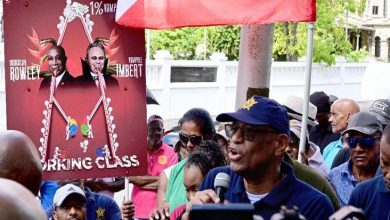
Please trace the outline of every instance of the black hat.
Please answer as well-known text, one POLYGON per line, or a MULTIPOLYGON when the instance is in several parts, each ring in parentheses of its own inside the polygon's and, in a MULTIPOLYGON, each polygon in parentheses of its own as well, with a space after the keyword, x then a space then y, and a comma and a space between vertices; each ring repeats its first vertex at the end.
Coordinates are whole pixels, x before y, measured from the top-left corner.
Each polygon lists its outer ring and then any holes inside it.
POLYGON ((328 95, 322 91, 318 92, 314 92, 314 93, 310 95, 310 102, 316 106, 317 108, 317 112, 330 112, 330 100, 328 95))

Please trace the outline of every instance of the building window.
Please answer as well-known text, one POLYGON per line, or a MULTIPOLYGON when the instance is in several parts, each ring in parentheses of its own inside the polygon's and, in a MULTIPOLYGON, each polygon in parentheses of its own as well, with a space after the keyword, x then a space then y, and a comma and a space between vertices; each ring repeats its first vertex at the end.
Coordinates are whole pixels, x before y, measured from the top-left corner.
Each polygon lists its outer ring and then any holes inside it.
POLYGON ((372 14, 374 15, 378 15, 378 11, 379 7, 377 6, 373 6, 372 9, 372 14))
POLYGON ((380 48, 381 50, 380 45, 381 47, 380 43, 381 39, 379 37, 375 37, 375 57, 380 57, 380 51, 381 53, 380 48))

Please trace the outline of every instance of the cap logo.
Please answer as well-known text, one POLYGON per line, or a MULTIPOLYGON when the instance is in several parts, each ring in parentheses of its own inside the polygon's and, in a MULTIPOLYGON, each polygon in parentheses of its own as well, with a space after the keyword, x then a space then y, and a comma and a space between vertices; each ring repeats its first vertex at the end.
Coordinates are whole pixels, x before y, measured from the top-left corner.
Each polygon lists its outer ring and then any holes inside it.
POLYGON ((379 110, 384 111, 386 107, 386 106, 381 103, 374 103, 373 108, 375 108, 379 110))
POLYGON ((248 99, 241 107, 241 109, 245 109, 250 110, 251 107, 258 103, 254 98, 253 96, 252 98, 248 99))
POLYGON ((67 191, 74 191, 76 190, 72 188, 74 187, 70 187, 67 191))

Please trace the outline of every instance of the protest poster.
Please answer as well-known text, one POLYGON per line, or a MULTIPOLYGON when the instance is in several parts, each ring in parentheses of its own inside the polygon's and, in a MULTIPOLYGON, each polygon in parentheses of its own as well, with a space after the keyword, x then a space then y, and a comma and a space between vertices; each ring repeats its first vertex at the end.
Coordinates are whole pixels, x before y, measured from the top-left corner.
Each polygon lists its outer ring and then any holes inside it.
POLYGON ((146 111, 145 88, 145 38, 143 29, 130 29, 115 24, 116 0, 93 1, 79 0, 28 0, 24 1, 4 0, 4 28, 7 120, 7 129, 19 130, 27 134, 36 144, 44 171, 44 179, 72 179, 110 177, 130 175, 144 175, 147 169, 146 156, 146 111))

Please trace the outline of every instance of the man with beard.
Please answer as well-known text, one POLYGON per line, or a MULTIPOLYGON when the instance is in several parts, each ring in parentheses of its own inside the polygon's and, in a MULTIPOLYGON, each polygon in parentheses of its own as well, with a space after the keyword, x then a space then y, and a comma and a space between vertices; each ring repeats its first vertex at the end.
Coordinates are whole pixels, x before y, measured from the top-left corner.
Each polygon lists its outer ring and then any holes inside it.
POLYGON ((87 198, 84 193, 82 189, 72 184, 67 184, 57 190, 54 196, 54 207, 53 220, 66 220, 70 219, 81 220, 85 220, 87 215, 87 211, 86 206, 87 198))
POLYGON ((282 160, 289 138, 289 118, 286 109, 274 100, 259 96, 254 96, 244 103, 236 112, 220 114, 216 119, 221 122, 232 122, 225 126, 226 133, 231 140, 228 150, 228 155, 231 162, 229 167, 221 167, 211 170, 202 182, 200 189, 187 206, 187 215, 192 204, 219 203, 220 199, 214 190, 214 180, 217 174, 221 172, 227 173, 230 177, 230 186, 225 195, 226 200, 231 203, 250 203, 254 205, 256 215, 260 215, 265 219, 270 219, 271 216, 279 211, 282 205, 291 208, 295 206, 299 208, 299 212, 308 219, 327 219, 333 212, 333 207, 328 197, 302 182, 295 177, 292 167, 282 160))

